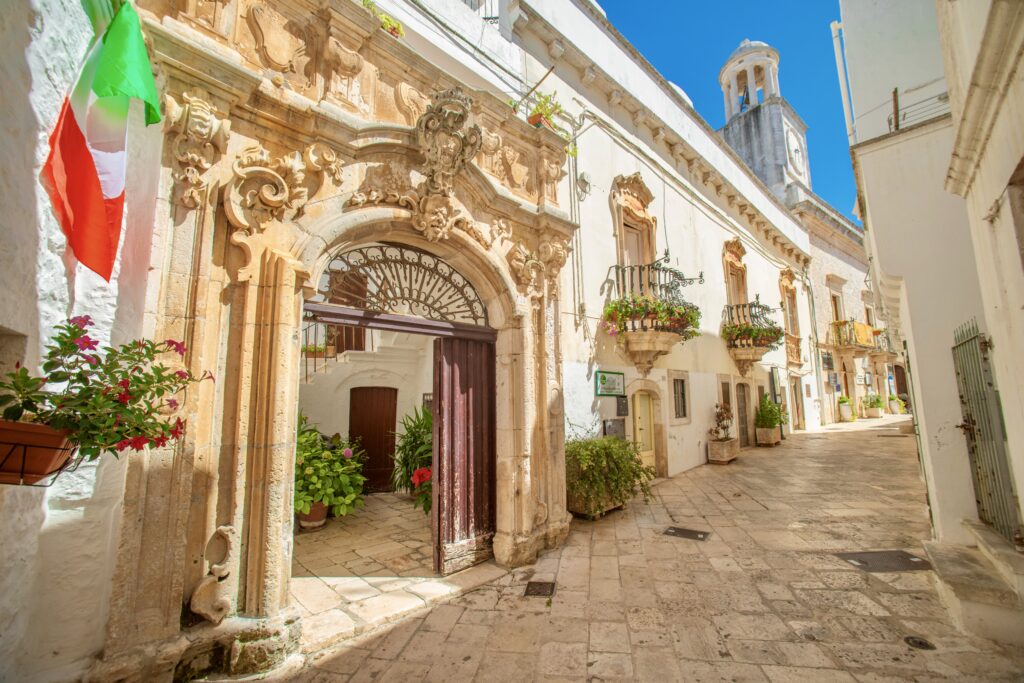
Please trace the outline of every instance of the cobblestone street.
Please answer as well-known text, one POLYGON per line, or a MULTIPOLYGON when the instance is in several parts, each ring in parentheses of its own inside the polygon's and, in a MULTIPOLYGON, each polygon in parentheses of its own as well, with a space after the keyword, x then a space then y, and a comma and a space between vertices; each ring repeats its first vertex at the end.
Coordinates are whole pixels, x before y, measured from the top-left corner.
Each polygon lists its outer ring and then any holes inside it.
POLYGON ((301 681, 511 681, 515 680, 850 681, 1019 680, 1024 676, 1024 653, 958 633, 950 624, 933 588, 932 571, 866 574, 834 556, 833 552, 901 548, 923 557, 920 541, 928 538, 928 518, 912 435, 899 433, 900 420, 872 420, 791 437, 776 449, 747 450, 729 467, 704 466, 656 484, 650 505, 639 501, 596 522, 576 521, 566 546, 544 554, 535 566, 522 568, 480 588, 313 655, 301 681), (554 598, 522 597, 527 580, 556 581, 554 598), (712 531, 704 542, 662 535, 669 524, 712 531), (936 650, 914 650, 902 641, 911 634, 932 641, 936 650))

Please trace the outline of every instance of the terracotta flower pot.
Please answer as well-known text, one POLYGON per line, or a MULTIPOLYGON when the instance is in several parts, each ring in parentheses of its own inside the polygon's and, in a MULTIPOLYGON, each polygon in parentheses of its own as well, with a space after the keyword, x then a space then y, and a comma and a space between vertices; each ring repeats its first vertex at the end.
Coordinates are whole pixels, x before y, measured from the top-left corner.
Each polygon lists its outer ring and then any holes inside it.
POLYGON ((41 424, 0 420, 0 484, 34 484, 60 470, 70 458, 73 450, 70 446, 66 432, 56 430, 41 424))
POLYGON ((322 528, 325 525, 328 512, 328 507, 321 502, 316 502, 311 505, 309 514, 299 513, 299 520, 300 528, 304 530, 313 530, 322 528))
POLYGON ((549 119, 542 114, 537 113, 529 116, 527 120, 529 124, 537 128, 545 127, 552 128, 552 125, 549 119))
POLYGON ((400 31, 397 27, 390 27, 385 30, 392 35, 397 38, 403 37, 400 31))

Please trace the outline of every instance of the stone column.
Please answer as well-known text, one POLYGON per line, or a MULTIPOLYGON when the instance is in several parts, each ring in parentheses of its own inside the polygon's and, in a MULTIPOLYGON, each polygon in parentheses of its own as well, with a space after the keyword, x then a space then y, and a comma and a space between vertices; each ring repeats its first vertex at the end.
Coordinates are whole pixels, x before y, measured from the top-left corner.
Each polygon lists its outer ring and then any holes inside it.
POLYGON ((747 85, 749 96, 749 103, 751 107, 758 104, 757 92, 755 76, 754 65, 751 64, 746 67, 747 85))
POLYGON ((729 118, 735 115, 739 110, 739 94, 737 76, 737 72, 733 71, 730 75, 729 87, 730 89, 730 102, 728 114, 729 118))
POLYGON ((723 92, 724 104, 724 109, 726 120, 727 122, 731 117, 732 115, 731 108, 730 85, 727 81, 720 84, 723 92))

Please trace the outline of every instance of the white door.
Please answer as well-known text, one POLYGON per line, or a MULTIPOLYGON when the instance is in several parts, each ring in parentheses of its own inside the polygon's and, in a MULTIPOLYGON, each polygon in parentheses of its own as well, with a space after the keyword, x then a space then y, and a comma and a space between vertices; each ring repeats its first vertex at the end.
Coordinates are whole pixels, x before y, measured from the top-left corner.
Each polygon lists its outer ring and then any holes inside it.
POLYGON ((652 400, 650 393, 641 391, 634 394, 633 399, 634 431, 634 440, 637 444, 643 464, 650 467, 655 468, 655 459, 652 400))

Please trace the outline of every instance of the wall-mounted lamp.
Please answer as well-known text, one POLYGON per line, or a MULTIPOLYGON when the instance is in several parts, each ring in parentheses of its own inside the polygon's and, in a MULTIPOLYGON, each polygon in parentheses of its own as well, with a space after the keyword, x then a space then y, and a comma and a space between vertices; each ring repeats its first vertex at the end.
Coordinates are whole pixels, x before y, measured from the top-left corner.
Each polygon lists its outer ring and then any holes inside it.
POLYGON ((577 178, 577 195, 579 201, 583 201, 590 193, 592 188, 591 181, 589 174, 585 172, 580 172, 577 178))

